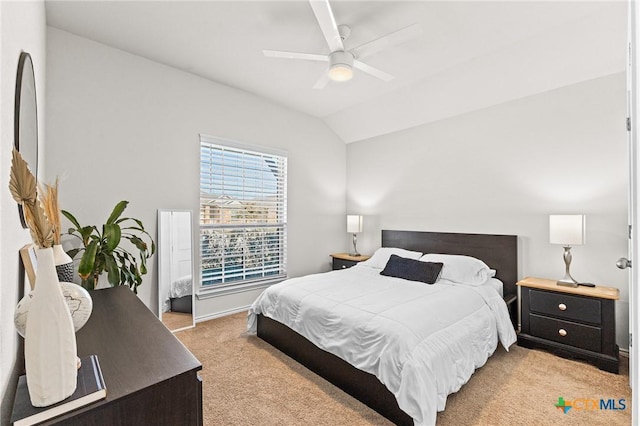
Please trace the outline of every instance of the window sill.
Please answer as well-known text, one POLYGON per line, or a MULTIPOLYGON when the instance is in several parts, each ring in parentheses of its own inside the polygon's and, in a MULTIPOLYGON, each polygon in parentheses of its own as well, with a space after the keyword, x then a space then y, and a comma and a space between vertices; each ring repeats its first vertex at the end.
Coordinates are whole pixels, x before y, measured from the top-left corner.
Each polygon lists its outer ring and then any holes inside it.
POLYGON ((263 289, 287 279, 287 277, 280 277, 269 280, 264 280, 229 286, 218 288, 212 288, 200 287, 196 294, 197 299, 200 300, 245 292, 259 289, 263 289))

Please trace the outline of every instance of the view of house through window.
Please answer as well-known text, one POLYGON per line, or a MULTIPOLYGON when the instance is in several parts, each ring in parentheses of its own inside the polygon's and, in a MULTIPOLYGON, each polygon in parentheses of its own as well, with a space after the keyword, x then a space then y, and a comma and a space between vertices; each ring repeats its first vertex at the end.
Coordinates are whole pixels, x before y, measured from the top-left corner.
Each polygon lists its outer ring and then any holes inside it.
POLYGON ((286 154, 255 147, 244 147, 240 144, 201 135, 200 176, 200 227, 202 288, 221 288, 286 277, 286 189, 287 159, 286 154))

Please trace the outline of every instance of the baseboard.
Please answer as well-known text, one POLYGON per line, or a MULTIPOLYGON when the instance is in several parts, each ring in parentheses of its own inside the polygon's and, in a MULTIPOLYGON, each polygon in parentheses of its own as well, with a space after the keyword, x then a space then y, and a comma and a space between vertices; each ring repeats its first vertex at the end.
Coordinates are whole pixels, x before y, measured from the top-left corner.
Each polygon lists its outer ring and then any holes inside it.
POLYGON ((210 320, 227 316, 235 314, 240 312, 247 311, 251 305, 247 305, 247 306, 235 308, 206 315, 197 317, 195 318, 195 322, 198 323, 210 320))
POLYGON ((619 348, 619 355, 624 357, 629 358, 629 350, 627 349, 619 348))

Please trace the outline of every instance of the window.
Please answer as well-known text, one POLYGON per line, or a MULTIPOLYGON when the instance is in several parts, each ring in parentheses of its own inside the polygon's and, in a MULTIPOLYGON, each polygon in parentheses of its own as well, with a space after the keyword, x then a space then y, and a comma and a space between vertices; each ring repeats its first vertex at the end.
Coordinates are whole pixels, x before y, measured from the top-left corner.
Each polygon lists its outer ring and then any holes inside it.
POLYGON ((244 146, 237 143, 201 135, 200 166, 200 230, 202 281, 201 290, 228 290, 286 277, 286 192, 287 160, 286 153, 261 148, 244 146))

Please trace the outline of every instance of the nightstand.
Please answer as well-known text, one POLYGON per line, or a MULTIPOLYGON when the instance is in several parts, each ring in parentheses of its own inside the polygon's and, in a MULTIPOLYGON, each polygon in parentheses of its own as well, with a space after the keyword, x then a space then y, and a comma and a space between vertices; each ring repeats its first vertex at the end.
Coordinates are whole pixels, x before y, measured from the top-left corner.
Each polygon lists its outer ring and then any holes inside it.
POLYGON ((594 364, 600 369, 614 373, 619 372, 619 358, 618 347, 615 342, 615 301, 620 297, 618 288, 602 287, 568 287, 558 286, 554 280, 528 277, 516 283, 521 289, 521 331, 518 337, 518 345, 530 348, 540 348, 548 350, 562 357, 584 359, 594 364))
POLYGON ((370 258, 370 256, 363 255, 357 256, 353 256, 346 253, 339 253, 335 254, 331 254, 332 260, 332 270, 346 269, 351 267, 362 261, 364 261, 370 258))

